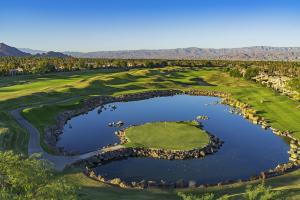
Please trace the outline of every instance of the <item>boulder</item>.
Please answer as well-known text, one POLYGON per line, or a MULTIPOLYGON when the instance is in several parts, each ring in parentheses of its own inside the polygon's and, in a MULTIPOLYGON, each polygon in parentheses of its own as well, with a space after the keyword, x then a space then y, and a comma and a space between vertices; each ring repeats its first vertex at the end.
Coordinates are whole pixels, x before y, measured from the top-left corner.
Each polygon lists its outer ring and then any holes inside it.
POLYGON ((296 144, 290 143, 290 147, 293 149, 297 149, 297 145, 296 144))
POLYGON ((129 188, 130 187, 127 183, 123 182, 122 182, 118 185, 122 188, 129 188))

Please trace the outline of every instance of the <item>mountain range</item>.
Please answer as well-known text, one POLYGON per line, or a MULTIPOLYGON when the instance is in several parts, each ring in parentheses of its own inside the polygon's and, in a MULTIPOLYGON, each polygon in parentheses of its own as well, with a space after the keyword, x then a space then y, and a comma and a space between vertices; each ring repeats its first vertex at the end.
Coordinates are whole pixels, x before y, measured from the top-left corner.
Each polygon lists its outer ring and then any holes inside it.
POLYGON ((32 50, 27 48, 22 49, 18 49, 14 47, 9 46, 3 43, 0 43, 0 57, 6 56, 23 57, 28 56, 47 57, 70 57, 70 56, 59 52, 49 51, 50 52, 36 50, 32 50))
POLYGON ((300 60, 300 48, 296 47, 279 47, 257 46, 252 47, 232 48, 212 49, 214 48, 199 48, 195 47, 187 48, 167 49, 151 50, 132 50, 110 51, 101 51, 84 53, 78 52, 64 52, 65 54, 70 55, 75 57, 94 58, 112 58, 135 59, 144 59, 142 58, 151 59, 209 59, 232 60, 274 60, 293 61, 300 60))
POLYGON ((214 48, 199 48, 195 47, 185 48, 169 49, 147 50, 131 50, 109 51, 81 52, 75 52, 69 51, 61 52, 54 52, 52 51, 48 52, 39 50, 35 50, 26 48, 21 48, 17 49, 4 44, 5 43, 0 43, 0 56, 25 56, 32 55, 44 57, 66 57, 68 56, 84 58, 110 58, 133 59, 209 59, 232 60, 270 60, 293 61, 300 61, 300 47, 279 47, 257 46, 252 47, 232 48, 212 49, 214 48))

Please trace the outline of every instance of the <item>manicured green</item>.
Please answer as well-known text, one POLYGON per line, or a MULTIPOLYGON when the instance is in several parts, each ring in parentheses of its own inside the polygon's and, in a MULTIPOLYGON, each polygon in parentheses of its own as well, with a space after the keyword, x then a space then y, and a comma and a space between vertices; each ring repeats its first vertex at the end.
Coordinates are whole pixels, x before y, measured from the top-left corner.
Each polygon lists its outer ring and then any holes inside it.
POLYGON ((198 127, 198 122, 194 121, 186 122, 159 122, 147 123, 142 125, 129 127, 129 128, 125 130, 126 137, 128 141, 124 146, 131 147, 143 147, 156 149, 181 150, 190 150, 196 148, 201 148, 207 145, 209 141, 209 135, 203 130, 198 127))

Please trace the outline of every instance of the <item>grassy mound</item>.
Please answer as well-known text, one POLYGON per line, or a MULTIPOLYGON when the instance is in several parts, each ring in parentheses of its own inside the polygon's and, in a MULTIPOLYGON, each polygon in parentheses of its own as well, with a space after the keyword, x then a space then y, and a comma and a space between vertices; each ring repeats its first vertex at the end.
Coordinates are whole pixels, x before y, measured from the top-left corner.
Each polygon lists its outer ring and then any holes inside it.
POLYGON ((126 138, 128 139, 128 143, 125 144, 125 146, 130 147, 138 147, 155 148, 159 148, 173 150, 190 150, 194 148, 199 148, 203 147, 207 145, 209 141, 209 135, 205 131, 200 129, 197 122, 193 121, 189 122, 160 122, 148 123, 138 126, 129 127, 126 131, 126 138))

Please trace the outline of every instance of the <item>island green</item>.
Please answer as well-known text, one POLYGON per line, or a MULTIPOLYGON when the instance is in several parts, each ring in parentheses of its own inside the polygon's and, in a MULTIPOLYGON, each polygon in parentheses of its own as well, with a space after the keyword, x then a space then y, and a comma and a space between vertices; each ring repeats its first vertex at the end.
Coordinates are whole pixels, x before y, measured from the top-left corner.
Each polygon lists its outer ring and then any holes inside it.
POLYGON ((189 150, 197 148, 201 148, 205 146, 209 143, 209 135, 203 130, 199 126, 198 122, 194 121, 189 121, 185 122, 159 122, 147 123, 142 125, 129 127, 129 128, 125 130, 126 137, 128 141, 124 146, 131 147, 143 147, 156 149, 179 150, 189 150))

